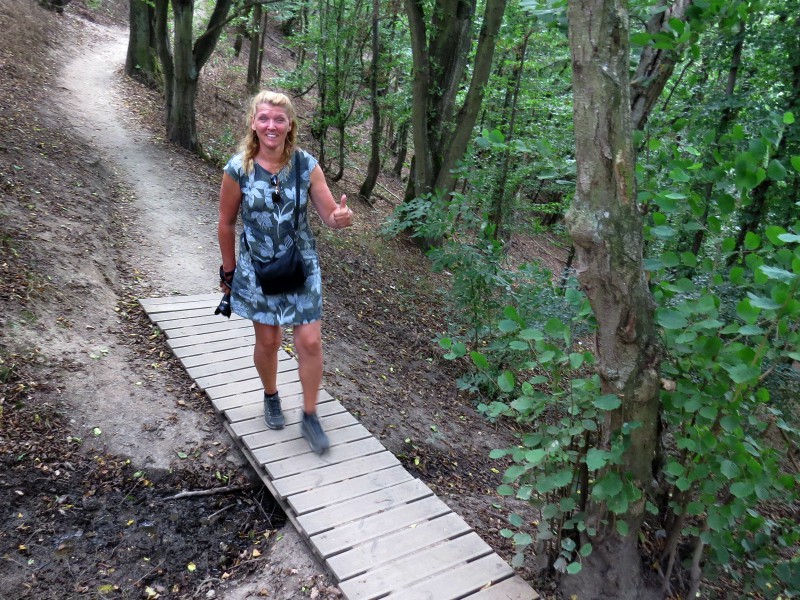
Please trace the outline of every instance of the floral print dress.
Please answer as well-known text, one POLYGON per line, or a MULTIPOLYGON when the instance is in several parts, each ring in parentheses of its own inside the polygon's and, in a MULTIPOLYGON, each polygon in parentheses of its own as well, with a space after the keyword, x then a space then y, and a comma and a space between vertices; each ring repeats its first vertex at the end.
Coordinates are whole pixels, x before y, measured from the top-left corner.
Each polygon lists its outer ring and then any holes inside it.
POLYGON ((299 154, 300 187, 298 200, 295 185, 295 157, 276 174, 271 173, 256 163, 250 174, 244 174, 242 154, 238 154, 230 159, 223 171, 239 183, 242 193, 240 211, 242 226, 236 270, 231 289, 231 305, 233 312, 247 319, 264 324, 287 326, 305 324, 321 319, 322 305, 321 274, 313 234, 307 220, 311 172, 317 164, 317 160, 305 151, 297 150, 299 154), (291 234, 294 224, 294 206, 299 200, 300 204, 299 224, 296 239, 306 264, 309 275, 303 288, 296 292, 266 296, 256 280, 250 253, 260 260, 269 261, 284 254, 292 245, 291 234), (279 203, 272 200, 275 187, 270 181, 277 174, 277 185, 281 199, 279 203))

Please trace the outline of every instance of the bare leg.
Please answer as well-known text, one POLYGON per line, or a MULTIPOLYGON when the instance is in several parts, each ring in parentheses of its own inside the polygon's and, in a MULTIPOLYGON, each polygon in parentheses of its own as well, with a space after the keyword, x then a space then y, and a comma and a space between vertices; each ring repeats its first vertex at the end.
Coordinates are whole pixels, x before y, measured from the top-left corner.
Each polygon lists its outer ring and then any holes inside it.
POLYGON ((277 380, 278 352, 282 338, 281 328, 279 326, 269 325, 253 322, 256 337, 253 356, 253 360, 266 394, 273 394, 277 392, 277 380))
POLYGON ((294 326, 294 342, 298 357, 299 366, 298 370, 304 397, 304 413, 309 414, 315 413, 318 395, 318 391, 322 381, 323 361, 323 354, 321 338, 321 321, 315 321, 308 324, 294 326))

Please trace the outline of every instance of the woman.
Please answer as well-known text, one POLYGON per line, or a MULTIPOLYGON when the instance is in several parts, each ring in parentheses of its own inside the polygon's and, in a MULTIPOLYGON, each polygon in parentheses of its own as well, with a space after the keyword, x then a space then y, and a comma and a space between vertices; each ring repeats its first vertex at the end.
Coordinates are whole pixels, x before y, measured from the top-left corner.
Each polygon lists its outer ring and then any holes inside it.
POLYGON ((317 395, 322 379, 323 355, 321 339, 321 276, 313 235, 307 220, 307 210, 309 199, 325 225, 337 229, 352 225, 352 214, 343 195, 338 205, 334 199, 316 159, 296 147, 298 127, 294 107, 286 95, 262 90, 251 99, 247 120, 247 132, 240 144, 239 152, 225 165, 220 194, 218 236, 222 258, 220 275, 222 290, 231 292, 231 309, 237 314, 252 321, 255 332, 254 363, 264 388, 264 411, 266 425, 272 429, 282 429, 285 423, 277 388, 278 351, 282 340, 281 326, 292 326, 303 396, 302 434, 314 452, 321 455, 329 448, 329 441, 316 414, 317 395), (295 202, 300 202, 300 218, 296 239, 309 274, 302 288, 295 292, 276 295, 265 295, 256 279, 251 256, 267 262, 283 253, 291 243, 295 202), (235 255, 235 228, 240 212, 243 224, 238 262, 235 255), (300 190, 295 190, 295 151, 299 157, 300 190))

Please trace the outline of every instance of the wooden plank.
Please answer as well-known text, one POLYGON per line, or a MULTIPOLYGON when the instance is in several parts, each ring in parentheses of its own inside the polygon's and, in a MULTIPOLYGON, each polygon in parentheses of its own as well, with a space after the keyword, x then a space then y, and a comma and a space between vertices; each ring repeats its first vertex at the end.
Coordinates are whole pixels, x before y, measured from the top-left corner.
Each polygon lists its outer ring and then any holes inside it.
POLYGON ((191 311, 181 311, 170 313, 159 313, 160 318, 156 322, 165 333, 169 331, 183 328, 213 324, 229 325, 239 321, 247 321, 241 317, 234 315, 229 319, 214 314, 211 310, 195 309, 191 311), (162 315, 176 315, 172 318, 166 320, 162 315))
POLYGON ((393 486, 389 487, 339 503, 299 516, 298 521, 308 535, 314 535, 331 528, 338 527, 352 521, 366 517, 399 505, 415 501, 425 497, 433 495, 433 491, 419 479, 412 479, 393 486))
POLYGON ((288 501, 294 512, 299 515, 329 506, 408 481, 413 480, 413 476, 401 466, 397 464, 384 469, 359 475, 305 492, 289 496, 288 501))
POLYGON ((492 586, 467 597, 468 600, 536 600, 540 599, 539 594, 534 591, 527 582, 526 582, 518 575, 511 578, 492 585, 492 586))
MULTIPOLYGON (((224 412, 226 418, 232 422, 242 421, 263 415, 263 389, 259 389, 240 396, 232 396, 219 399, 212 399, 212 404, 218 412, 224 412)), ((282 404, 287 410, 295 406, 302 407, 302 387, 299 381, 278 386, 278 390, 282 399, 282 404), (296 403, 292 398, 300 398, 296 403)), ((320 389, 318 393, 318 406, 322 403, 334 400, 325 390, 320 389)))
MULTIPOLYGON (((241 381, 237 381, 220 385, 216 385, 204 388, 212 399, 219 399, 228 396, 238 396, 242 394, 256 390, 263 390, 263 386, 258 376, 250 379, 241 381)), ((277 382, 279 394, 282 385, 299 381, 299 374, 297 370, 277 372, 277 382)))
POLYGON ((154 315, 158 313, 170 312, 182 310, 207 308, 213 313, 221 298, 221 294, 214 299, 204 300, 195 300, 173 301, 148 305, 145 309, 148 315, 154 315))
POLYGON ((380 513, 355 521, 343 526, 311 537, 311 541, 321 555, 325 558, 366 542, 408 527, 416 526, 423 522, 431 520, 453 511, 436 496, 431 496, 412 503, 401 505, 380 513))
MULTIPOLYGON (((298 409, 290 411, 286 414, 287 420, 295 421, 280 430, 268 430, 249 437, 256 440, 260 445, 254 449, 247 442, 243 443, 260 464, 272 463, 287 459, 291 459, 311 451, 308 444, 302 436, 300 423, 302 411, 298 409)), ((321 419, 324 429, 328 434, 331 445, 342 444, 363 439, 372 435, 347 412, 329 416, 321 419)))
POLYGON ((222 353, 242 347, 248 348, 251 354, 255 339, 254 335, 252 331, 246 335, 236 336, 232 338, 224 338, 220 340, 207 342, 199 344, 187 344, 183 346, 176 345, 179 340, 174 340, 175 344, 170 344, 170 340, 166 340, 176 357, 182 361, 186 358, 193 356, 204 355, 215 353, 222 353))
POLYGON ((202 346, 206 344, 223 340, 229 340, 252 335, 252 328, 249 321, 242 320, 243 326, 232 327, 227 329, 196 336, 188 336, 176 338, 168 338, 166 343, 173 349, 188 346, 202 346))
MULTIPOLYGON (((301 438, 300 425, 302 410, 284 410, 287 425, 281 430, 272 430, 265 427, 248 435, 242 436, 242 444, 251 451, 296 439, 301 438)), ((318 406, 317 412, 324 429, 328 431, 357 425, 358 421, 339 403, 325 403, 318 406), (332 404, 336 404, 341 410, 335 413, 322 409, 332 404)))
POLYGON ((276 490, 282 499, 294 494, 318 488, 329 484, 346 480, 362 475, 400 464, 396 457, 388 451, 329 466, 325 468, 320 468, 273 481, 276 490))
POLYGON ((227 331, 249 330, 252 326, 252 321, 244 319, 237 319, 239 320, 210 322, 202 324, 180 326, 172 329, 163 329, 164 333, 169 340, 175 340, 186 337, 194 337, 227 331))
POLYGON ((410 527, 354 547, 347 551, 328 558, 326 562, 333 573, 340 581, 344 581, 370 569, 415 553, 427 547, 466 534, 472 530, 461 517, 454 513, 448 513, 438 518, 418 524, 416 527, 410 527))
MULTIPOLYGON (((204 317, 209 315, 217 320, 225 319, 225 317, 220 315, 215 315, 213 311, 216 309, 216 306, 208 307, 179 310, 168 312, 161 312, 150 315, 152 321, 160 326, 164 322, 182 319, 190 319, 196 317, 204 317)), ((232 314, 229 320, 242 319, 238 315, 232 314)))
MULTIPOLYGON (((196 366, 188 367, 184 364, 190 376, 194 378, 210 377, 211 376, 234 372, 243 369, 253 367, 252 348, 247 348, 241 353, 244 355, 236 357, 234 352, 227 352, 228 359, 215 362, 207 363, 196 366)), ((285 371, 298 368, 297 361, 285 354, 283 357, 279 356, 278 365, 278 371, 285 371)))
POLYGON ((323 455, 319 456, 311 452, 309 447, 305 440, 300 439, 288 442, 286 452, 292 452, 292 455, 280 460, 272 461, 272 453, 278 450, 274 447, 263 448, 253 452, 254 457, 261 462, 264 468, 273 480, 305 472, 310 469, 333 465, 385 451, 384 446, 360 425, 331 431, 328 435, 331 443, 330 449, 323 455), (358 441, 348 441, 352 437, 358 441))
MULTIPOLYGON (((233 438, 243 438, 247 436, 261 435, 262 439, 250 442, 253 448, 259 447, 268 443, 263 443, 263 434, 269 435, 275 431, 267 428, 264 422, 262 410, 262 414, 256 417, 231 423, 229 423, 233 438)), ((343 414, 343 418, 347 419, 351 418, 355 420, 346 410, 341 403, 332 399, 326 401, 317 403, 317 412, 321 419, 325 416, 343 414)), ((284 403, 284 410, 287 426, 294 423, 299 423, 301 416, 300 411, 293 410, 284 403)), ((298 396, 300 404, 302 401, 302 397, 298 396)), ((242 444, 247 448, 247 444, 242 444)))
POLYGON ((395 591, 384 597, 400 600, 448 600, 461 598, 489 586, 493 583, 508 578, 514 574, 513 569, 496 554, 492 554, 453 569, 407 588, 395 591))
POLYGON ((413 583, 447 571, 468 561, 474 560, 492 553, 492 550, 476 533, 472 532, 465 535, 435 546, 428 547, 410 556, 340 583, 339 588, 349 600, 366 600, 380 597, 392 591, 403 590, 413 583))
POLYGON ((205 301, 211 304, 215 300, 218 302, 221 298, 221 292, 210 292, 208 293, 192 295, 181 295, 147 298, 137 300, 144 307, 155 307, 169 303, 188 303, 201 301, 205 301))
POLYGON ((249 358, 252 364, 252 359, 254 343, 254 336, 249 344, 232 347, 221 347, 217 349, 181 358, 181 362, 186 369, 201 367, 207 365, 211 366, 218 365, 223 365, 229 361, 241 358, 249 358))

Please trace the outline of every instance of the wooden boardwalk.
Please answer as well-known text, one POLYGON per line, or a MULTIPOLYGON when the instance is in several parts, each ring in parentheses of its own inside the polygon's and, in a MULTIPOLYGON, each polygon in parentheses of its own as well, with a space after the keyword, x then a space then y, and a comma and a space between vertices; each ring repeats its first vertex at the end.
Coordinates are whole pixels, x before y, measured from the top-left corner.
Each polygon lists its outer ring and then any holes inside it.
POLYGON ((234 315, 230 320, 213 314, 221 295, 220 294, 142 299, 140 303, 152 321, 165 333, 169 346, 198 385, 206 392, 228 431, 316 555, 329 567, 345 597, 351 600, 387 598, 406 600, 534 600, 540 596, 420 480, 415 478, 336 400, 321 389, 317 411, 331 442, 330 450, 321 458, 312 453, 300 433, 302 399, 296 361, 281 350, 278 384, 288 425, 281 431, 267 430, 263 418, 263 390, 252 362, 253 334, 250 322, 234 315))

